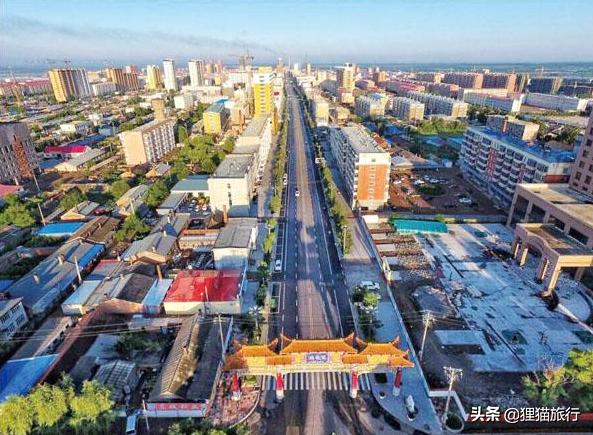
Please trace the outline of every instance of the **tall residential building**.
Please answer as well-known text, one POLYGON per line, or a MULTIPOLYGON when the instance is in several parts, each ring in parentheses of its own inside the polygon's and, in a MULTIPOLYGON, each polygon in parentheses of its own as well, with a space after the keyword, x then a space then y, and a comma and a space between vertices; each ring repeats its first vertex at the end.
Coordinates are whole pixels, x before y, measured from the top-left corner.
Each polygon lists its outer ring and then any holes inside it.
POLYGON ((164 81, 164 85, 166 90, 170 90, 177 91, 177 81, 175 72, 175 68, 173 59, 164 59, 163 61, 164 81))
POLYGON ((509 113, 519 113, 521 106, 521 100, 509 97, 505 97, 483 93, 468 93, 464 94, 463 101, 473 105, 477 105, 503 111, 509 113))
POLYGON ((310 63, 308 62, 306 63, 305 72, 307 76, 308 74, 308 76, 312 74, 312 67, 310 63))
POLYGON ((558 111, 583 111, 587 108, 588 100, 584 99, 562 95, 555 95, 540 93, 529 92, 526 95, 524 103, 527 105, 558 111))
POLYGON ((203 114, 204 128, 204 132, 207 134, 220 134, 226 131, 228 122, 228 112, 223 101, 218 101, 213 104, 206 109, 203 114))
POLYGON ((247 154, 254 153, 257 157, 257 165, 258 169, 257 176, 258 180, 262 178, 266 165, 271 145, 272 136, 271 121, 269 117, 261 117, 259 118, 253 118, 242 133, 237 139, 233 153, 236 154, 247 154))
POLYGON ((126 91, 134 91, 139 90, 139 83, 138 74, 133 72, 124 72, 124 84, 126 91))
POLYGON ((163 120, 156 119, 133 130, 124 132, 119 134, 123 149, 127 165, 131 166, 158 162, 174 149, 176 145, 174 135, 175 120, 168 118, 163 120))
POLYGON ((577 190, 593 197, 593 115, 592 113, 585 131, 583 139, 579 148, 577 151, 576 159, 570 181, 570 185, 577 190))
POLYGON ((273 114, 274 107, 273 84, 274 78, 275 76, 271 67, 260 67, 253 75, 253 85, 254 107, 254 117, 259 117, 273 114))
POLYGON ((460 166, 463 174, 490 196, 492 200, 501 205, 507 207, 511 204, 517 184, 526 183, 565 183, 568 179, 574 160, 574 152, 559 150, 547 150, 542 147, 524 142, 487 127, 469 127, 464 133, 462 145, 460 152, 460 166))
POLYGON ((160 70, 157 65, 147 65, 147 74, 146 85, 147 89, 152 90, 156 90, 161 88, 163 84, 160 70))
POLYGON ((127 65, 125 68, 125 73, 132 73, 138 75, 139 73, 138 66, 136 65, 127 65))
POLYGON ((373 73, 373 80, 377 87, 380 84, 378 83, 385 82, 387 78, 386 73, 385 71, 381 71, 378 67, 373 73))
POLYGON ((512 92, 522 93, 524 92, 527 86, 530 77, 528 73, 518 73, 516 75, 515 88, 512 92))
POLYGON ((359 125, 330 129, 330 139, 331 149, 339 170, 345 182, 351 208, 358 206, 364 209, 376 210, 384 206, 388 199, 391 162, 390 154, 386 153, 359 125))
POLYGON ((510 135, 510 136, 527 142, 531 142, 535 140, 539 129, 539 124, 520 120, 513 117, 498 115, 488 115, 486 125, 491 128, 500 132, 510 135))
POLYGON ((422 120, 424 116, 425 105, 418 101, 405 97, 394 97, 392 100, 392 110, 394 115, 397 119, 405 121, 409 121, 422 120))
POLYGON ((154 116, 154 118, 158 120, 162 120, 166 118, 166 104, 164 99, 160 98, 153 98, 151 101, 151 105, 153 110, 154 116))
POLYGON ((124 72, 122 68, 118 67, 111 67, 109 68, 105 68, 105 74, 108 80, 116 85, 118 91, 122 92, 126 90, 126 87, 124 79, 124 72))
POLYGON ((389 99, 384 95, 375 93, 357 97, 355 103, 355 111, 356 115, 364 119, 375 119, 384 117, 386 105, 389 99))
POLYGON ((90 86, 86 70, 81 68, 75 69, 64 68, 60 69, 51 69, 48 73, 51 84, 55 97, 58 102, 66 102, 70 97, 81 98, 92 96, 92 90, 90 86))
POLYGON ((462 72, 452 72, 445 74, 442 80, 445 83, 456 84, 463 88, 482 88, 484 74, 480 73, 462 72))
POLYGON ((204 86, 204 76, 203 78, 205 64, 203 60, 189 60, 188 64, 190 79, 190 85, 195 88, 195 87, 204 86))
POLYGON ((517 76, 513 73, 509 74, 501 73, 485 73, 483 77, 482 88, 505 88, 510 92, 514 92, 516 85, 517 76))
POLYGON ((208 180, 208 188, 210 195, 210 206, 214 212, 225 212, 232 217, 245 217, 249 216, 250 207, 254 193, 254 187, 257 174, 257 163, 255 159, 255 154, 228 154, 219 165, 216 170, 208 180))
POLYGON ((562 78, 558 77, 534 77, 529 80, 529 90, 530 92, 546 94, 556 94, 561 86, 562 84, 562 78))
POLYGON ((322 96, 316 96, 312 102, 313 108, 314 119, 317 126, 327 126, 329 122, 329 104, 322 96))
POLYGON ((343 66, 336 67, 337 73, 337 86, 342 87, 351 92, 355 87, 355 68, 351 63, 347 63, 343 66))
POLYGON ((434 83, 441 83, 442 79, 444 78, 444 74, 443 73, 435 72, 417 72, 419 73, 415 73, 415 79, 419 81, 424 81, 434 83))
POLYGON ((421 102, 425 104, 425 115, 442 115, 454 118, 463 118, 467 117, 467 113, 469 106, 467 103, 450 98, 421 92, 409 92, 407 95, 408 97, 421 102))
POLYGON ((278 58, 276 66, 276 72, 279 74, 283 74, 284 72, 284 66, 283 62, 281 58, 278 58))
POLYGON ((108 82, 101 82, 97 83, 93 83, 91 86, 92 90, 94 96, 103 96, 112 94, 116 92, 118 87, 114 84, 116 83, 108 82))
POLYGON ((0 182, 4 182, 12 180, 20 180, 35 171, 39 169, 39 163, 27 124, 20 122, 4 122, 0 124, 0 182))

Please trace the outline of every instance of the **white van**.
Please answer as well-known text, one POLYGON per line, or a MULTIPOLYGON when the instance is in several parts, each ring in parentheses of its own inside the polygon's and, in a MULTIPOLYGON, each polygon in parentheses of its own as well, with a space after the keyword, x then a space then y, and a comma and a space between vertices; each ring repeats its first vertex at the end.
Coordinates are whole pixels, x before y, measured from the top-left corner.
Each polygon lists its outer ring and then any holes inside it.
POLYGON ((128 416, 126 420, 126 428, 125 435, 136 435, 137 414, 133 414, 133 415, 128 416))

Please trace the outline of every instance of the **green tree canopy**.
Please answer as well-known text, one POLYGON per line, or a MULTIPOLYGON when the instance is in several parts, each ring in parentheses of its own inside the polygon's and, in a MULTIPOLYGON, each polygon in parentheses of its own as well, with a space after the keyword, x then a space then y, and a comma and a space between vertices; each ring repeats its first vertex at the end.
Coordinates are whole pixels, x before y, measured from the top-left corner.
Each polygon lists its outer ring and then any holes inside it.
POLYGON ((281 201, 279 196, 276 195, 272 197, 270 201, 270 210, 275 214, 279 212, 280 210, 281 205, 281 201))
POLYGON ((67 393, 58 386, 47 384, 42 384, 34 389, 32 393, 28 397, 30 405, 34 414, 37 425, 48 428, 54 426, 63 419, 68 412, 67 393))
POLYGON ((82 202, 86 199, 86 195, 77 188, 73 188, 64 196, 60 202, 60 206, 65 210, 69 210, 82 202))
POLYGON ((145 224, 141 220, 135 213, 128 216, 124 221, 121 228, 117 231, 116 236, 117 241, 129 241, 141 238, 145 236, 150 232, 150 228, 145 224))
POLYGON ((232 138, 227 138, 224 142, 222 146, 222 150, 227 154, 231 153, 234 150, 235 144, 232 138))
POLYGON ((34 415, 33 410, 27 398, 22 396, 18 396, 11 396, 0 406, 0 432, 4 435, 27 435, 30 433, 34 423, 34 415))
POLYGON ((95 428, 100 418, 105 418, 110 414, 113 403, 110 397, 111 393, 109 388, 97 381, 85 381, 83 384, 81 394, 73 398, 70 405, 72 415, 70 419, 70 425, 76 428, 79 428, 88 425, 95 428))
POLYGON ((15 225, 22 228, 27 228, 33 226, 37 221, 36 217, 37 215, 36 211, 20 201, 19 202, 8 205, 4 208, 0 214, 0 225, 15 225))
POLYGON ((154 183, 148 190, 146 195, 145 202, 148 206, 154 209, 160 205, 169 195, 169 190, 166 185, 163 181, 159 180, 154 183))
POLYGON ((110 192, 114 199, 116 200, 123 196, 130 188, 130 185, 124 180, 118 180, 113 182, 110 188, 110 192))

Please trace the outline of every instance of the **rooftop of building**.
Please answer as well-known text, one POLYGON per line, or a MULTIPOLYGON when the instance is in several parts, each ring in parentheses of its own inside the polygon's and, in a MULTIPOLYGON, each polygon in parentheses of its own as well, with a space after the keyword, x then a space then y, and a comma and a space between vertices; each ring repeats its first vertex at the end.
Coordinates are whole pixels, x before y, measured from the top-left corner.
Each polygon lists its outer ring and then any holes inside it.
POLYGON ((235 218, 229 220, 224 228, 222 228, 218 236, 214 245, 214 249, 231 248, 248 248, 250 245, 253 231, 257 228, 257 218, 235 218))
POLYGON ((219 113, 223 111, 225 107, 224 103, 224 99, 223 101, 218 101, 210 105, 205 111, 205 113, 219 113))
POLYGON ((244 136, 259 137, 264 131, 269 119, 266 115, 261 117, 256 117, 251 120, 241 135, 244 136))
POLYGON ((37 234, 43 236, 57 237, 61 237, 68 236, 73 234, 81 228, 86 223, 82 222, 57 222, 53 223, 50 223, 40 228, 37 234))
POLYGON ((562 231, 552 224, 524 224, 520 223, 516 225, 522 227, 532 234, 544 240, 547 246, 554 251, 563 256, 592 256, 592 251, 571 237, 568 236, 562 231))
POLYGON ((243 178, 249 171, 253 165, 254 156, 246 154, 228 154, 220 163, 213 175, 214 178, 243 178))
POLYGON ((236 300, 240 293, 240 288, 242 276, 242 270, 182 270, 175 278, 164 300, 165 303, 170 302, 223 302, 236 300))
POLYGON ((342 131, 347 138, 352 147, 359 153, 385 153, 385 152, 370 135, 366 133, 362 127, 349 125, 351 126, 336 128, 342 131))
POLYGON ((593 229, 593 198, 579 192, 573 189, 567 184, 521 184, 516 187, 519 194, 523 191, 527 191, 544 201, 553 205, 582 222, 589 227, 593 229))
MULTIPOLYGON (((135 132, 139 132, 143 133, 166 124, 172 124, 175 122, 170 118, 166 118, 164 119, 155 119, 132 130, 130 131, 135 132)), ((127 133, 128 132, 123 132, 123 134, 127 133)))
POLYGON ((520 150, 551 163, 569 163, 574 162, 575 157, 574 152, 561 150, 545 149, 539 146, 530 144, 522 140, 510 136, 489 127, 481 126, 472 126, 467 129, 467 131, 476 131, 489 137, 503 142, 516 149, 520 150))
POLYGON ((171 192, 176 193, 187 192, 204 191, 208 191, 208 182, 209 175, 205 174, 199 174, 195 175, 191 175, 175 184, 171 190, 171 192))

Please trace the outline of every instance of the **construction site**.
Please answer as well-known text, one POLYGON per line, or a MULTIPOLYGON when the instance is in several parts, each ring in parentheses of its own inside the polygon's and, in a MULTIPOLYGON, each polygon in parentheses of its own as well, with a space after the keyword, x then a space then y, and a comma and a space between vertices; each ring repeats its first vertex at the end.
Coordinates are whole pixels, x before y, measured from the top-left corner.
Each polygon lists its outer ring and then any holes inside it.
POLYGON ((448 225, 446 233, 432 234, 401 235, 390 223, 367 224, 377 252, 383 263, 383 272, 390 282, 392 291, 416 348, 420 348, 424 331, 428 330, 422 364, 429 383, 438 388, 444 385, 443 366, 461 367, 465 376, 455 387, 465 403, 481 403, 519 406, 526 403, 521 396, 522 376, 566 363, 570 349, 593 349, 593 329, 587 324, 592 314, 593 298, 567 271, 560 271, 554 293, 558 301, 550 306, 550 301, 542 297, 550 277, 537 278, 541 273, 542 255, 530 250, 518 262, 511 253, 515 237, 511 230, 500 224, 470 224, 448 225), (428 328, 425 314, 430 312, 428 328), (500 374, 504 374, 505 383, 500 382, 500 374))

